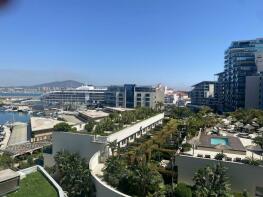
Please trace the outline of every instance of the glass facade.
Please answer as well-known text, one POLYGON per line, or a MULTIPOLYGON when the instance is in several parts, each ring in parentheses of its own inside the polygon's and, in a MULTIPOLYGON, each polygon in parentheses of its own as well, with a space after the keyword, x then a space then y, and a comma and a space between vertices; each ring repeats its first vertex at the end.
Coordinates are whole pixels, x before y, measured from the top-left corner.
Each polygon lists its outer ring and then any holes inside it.
POLYGON ((138 87, 134 84, 126 84, 123 86, 112 86, 108 87, 108 89, 106 93, 105 102, 106 106, 115 107, 124 107, 128 108, 141 107, 154 107, 151 105, 153 105, 155 97, 152 95, 156 93, 156 89, 154 87, 150 86, 138 86, 138 87))
POLYGON ((193 86, 193 90, 191 92, 191 103, 192 105, 203 106, 208 106, 214 109, 215 107, 216 109, 217 101, 216 94, 215 94, 217 86, 217 82, 213 81, 203 81, 193 86))
POLYGON ((126 107, 129 108, 134 108, 134 100, 135 88, 135 84, 125 84, 124 87, 125 91, 125 95, 126 107))
POLYGON ((236 41, 232 43, 225 53, 224 71, 221 75, 220 82, 220 87, 222 90, 222 99, 224 111, 233 111, 239 108, 245 108, 245 93, 246 77, 252 75, 257 72, 255 61, 255 54, 258 50, 262 49, 263 43, 263 39, 255 39, 257 40, 241 41, 236 41))
POLYGON ((105 90, 99 89, 100 90, 93 89, 95 90, 66 90, 50 92, 42 96, 41 99, 44 103, 50 103, 69 104, 103 104, 105 100, 105 96, 106 88, 105 90))

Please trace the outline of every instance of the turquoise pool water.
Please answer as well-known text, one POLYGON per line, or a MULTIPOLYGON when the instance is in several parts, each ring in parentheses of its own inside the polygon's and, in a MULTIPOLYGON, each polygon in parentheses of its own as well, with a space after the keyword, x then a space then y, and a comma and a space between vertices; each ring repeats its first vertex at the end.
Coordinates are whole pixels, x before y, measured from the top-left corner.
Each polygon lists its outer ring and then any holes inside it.
POLYGON ((222 144, 223 145, 228 145, 229 143, 228 144, 228 139, 226 138, 211 138, 211 144, 214 145, 222 144))

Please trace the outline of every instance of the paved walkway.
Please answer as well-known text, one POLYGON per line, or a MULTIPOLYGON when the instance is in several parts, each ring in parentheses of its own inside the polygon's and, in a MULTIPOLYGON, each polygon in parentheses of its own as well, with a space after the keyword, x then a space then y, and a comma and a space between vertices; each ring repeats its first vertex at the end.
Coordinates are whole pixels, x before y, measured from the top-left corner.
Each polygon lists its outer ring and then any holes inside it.
POLYGON ((11 134, 8 144, 8 146, 10 146, 24 143, 28 142, 28 128, 26 123, 22 123, 18 122, 13 124, 13 128, 11 134))
POLYGON ((7 145, 8 145, 8 143, 11 133, 10 129, 6 126, 4 126, 5 137, 4 138, 2 142, 1 143, 0 150, 2 150, 6 149, 7 145))
POLYGON ((96 168, 92 171, 98 176, 103 176, 103 171, 102 171, 104 167, 104 163, 98 163, 100 164, 96 165, 96 168))

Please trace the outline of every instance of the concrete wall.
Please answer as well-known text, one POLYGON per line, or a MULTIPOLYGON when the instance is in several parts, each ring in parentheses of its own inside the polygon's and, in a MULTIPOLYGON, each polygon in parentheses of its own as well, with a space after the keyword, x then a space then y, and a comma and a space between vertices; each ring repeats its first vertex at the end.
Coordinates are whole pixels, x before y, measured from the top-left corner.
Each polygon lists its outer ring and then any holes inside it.
POLYGON ((245 99, 245 108, 259 108, 259 98, 260 80, 260 76, 247 76, 246 78, 246 82, 245 99))
POLYGON ((109 185, 103 181, 97 176, 96 177, 95 170, 96 172, 96 167, 98 167, 99 162, 99 158, 100 152, 96 152, 90 160, 89 164, 89 168, 90 168, 94 183, 96 187, 96 196, 99 197, 131 197, 127 195, 120 192, 113 188, 109 185))
POLYGON ((65 150, 68 151, 72 153, 79 153, 81 157, 85 158, 88 160, 98 151, 103 149, 104 145, 103 143, 97 143, 93 142, 94 140, 94 136, 92 135, 76 133, 68 132, 53 132, 53 138, 52 136, 53 146, 53 157, 57 152, 65 150))
MULTIPOLYGON (((249 192, 250 196, 255 196, 256 187, 260 187, 263 188, 263 167, 249 165, 245 164, 230 162, 221 161, 227 169, 227 175, 228 175, 232 190, 237 192, 241 192, 245 190, 245 189, 249 192)), ((178 182, 183 182, 188 184, 193 185, 193 179, 194 175, 198 170, 198 169, 206 167, 208 165, 212 166, 220 161, 209 159, 199 158, 187 156, 176 156, 175 161, 175 165, 178 166, 178 182)))

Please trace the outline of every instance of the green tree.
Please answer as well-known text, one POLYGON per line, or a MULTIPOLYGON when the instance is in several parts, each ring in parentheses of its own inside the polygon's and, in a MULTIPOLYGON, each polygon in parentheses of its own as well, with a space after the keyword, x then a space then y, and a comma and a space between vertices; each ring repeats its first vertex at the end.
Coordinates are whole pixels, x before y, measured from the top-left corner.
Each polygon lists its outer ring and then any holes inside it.
POLYGON ((151 194, 153 194, 161 190, 164 185, 163 179, 161 175, 154 167, 149 164, 145 164, 147 165, 139 165, 133 166, 131 170, 133 172, 128 175, 128 182, 130 186, 128 191, 126 192, 133 195, 134 195, 143 197, 150 193, 151 194))
POLYGON ((60 123, 59 123, 55 125, 53 130, 55 131, 66 132, 75 131, 76 129, 71 127, 68 123, 62 122, 60 123))
POLYGON ((253 143, 254 143, 260 146, 262 150, 263 148, 263 134, 262 136, 258 136, 253 139, 253 143))
POLYGON ((95 121, 91 120, 85 125, 85 130, 90 133, 92 132, 95 125, 95 121))
POLYGON ((179 183, 176 188, 174 194, 175 192, 175 196, 178 197, 192 197, 192 192, 190 187, 183 183, 179 183))
POLYGON ((68 152, 58 152, 55 156, 55 163, 56 161, 55 167, 58 172, 60 177, 59 180, 59 184, 62 186, 63 190, 67 191, 70 197, 96 196, 94 194, 95 189, 92 181, 90 171, 88 167, 88 165, 85 159, 81 158, 79 154, 72 154, 68 152))
POLYGON ((113 156, 114 156, 114 154, 118 147, 117 140, 112 141, 114 142, 110 142, 109 141, 108 146, 110 149, 113 156))
POLYGON ((226 174, 226 169, 221 165, 223 164, 219 163, 213 167, 208 166, 202 169, 198 170, 193 179, 195 183, 193 189, 194 187, 194 190, 195 196, 200 197, 208 197, 212 196, 219 197, 226 197, 230 196, 230 186, 228 182, 228 178, 226 174))
POLYGON ((0 170, 3 170, 8 168, 12 168, 14 163, 14 161, 11 157, 11 156, 5 153, 1 155, 0 156, 0 170))
POLYGON ((29 166, 32 166, 34 164, 34 160, 32 155, 29 155, 27 159, 27 162, 29 166))
POLYGON ((105 167, 103 171, 104 171, 104 178, 108 183, 114 187, 118 187, 119 185, 120 179, 121 181, 122 176, 124 176, 126 172, 126 166, 125 162, 121 159, 117 158, 119 157, 112 156, 107 159, 105 163, 105 167))

